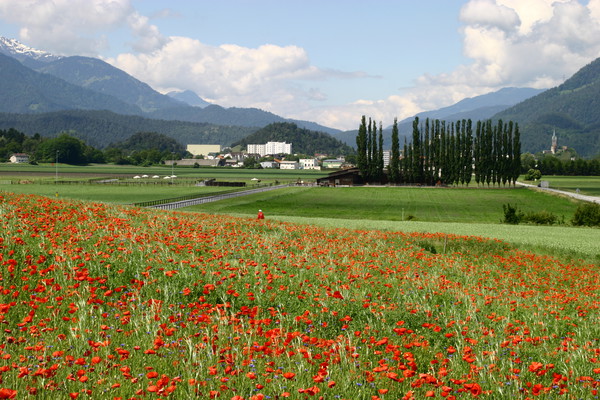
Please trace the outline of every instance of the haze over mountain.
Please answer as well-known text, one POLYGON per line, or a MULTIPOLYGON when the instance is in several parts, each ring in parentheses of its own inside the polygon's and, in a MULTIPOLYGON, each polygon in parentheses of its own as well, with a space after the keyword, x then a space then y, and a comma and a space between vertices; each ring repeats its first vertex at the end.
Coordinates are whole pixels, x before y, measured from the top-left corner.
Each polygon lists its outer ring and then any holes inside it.
POLYGON ((166 94, 175 99, 185 103, 191 106, 203 108, 211 104, 203 99, 194 92, 190 90, 183 91, 173 91, 166 94))
POLYGON ((101 109, 128 114, 141 114, 141 110, 137 106, 126 103, 112 96, 104 94, 69 83, 62 79, 47 74, 43 74, 26 67, 13 58, 0 53, 0 112, 21 113, 38 113, 61 110, 78 109, 90 110, 101 109))
POLYGON ((68 82, 94 91, 112 96, 131 105, 135 105, 143 112, 148 113, 158 110, 186 106, 183 102, 157 92, 148 85, 134 78, 123 71, 99 59, 88 57, 73 56, 71 57, 62 57, 57 60, 46 63, 35 69, 39 72, 52 75, 68 82))
MULTIPOLYGON (((409 141, 412 136, 412 126, 414 119, 417 115, 422 122, 427 118, 449 121, 455 121, 465 119, 470 119, 474 121, 490 119, 497 113, 524 100, 542 92, 544 90, 528 88, 504 88, 498 91, 471 98, 464 99, 453 105, 439 109, 420 113, 412 117, 398 122, 399 135, 402 141, 405 136, 409 141)), ((333 135, 339 139, 352 146, 356 145, 355 141, 358 130, 354 130, 333 135)), ((384 146, 391 147, 391 125, 383 130, 384 146)), ((356 121, 358 126, 360 121, 356 121)))
POLYGON ((562 84, 494 115, 492 119, 513 120, 520 124, 522 147, 525 151, 535 152, 549 149, 554 131, 558 138, 558 145, 573 148, 582 156, 592 156, 600 153, 600 57, 582 68, 562 84))

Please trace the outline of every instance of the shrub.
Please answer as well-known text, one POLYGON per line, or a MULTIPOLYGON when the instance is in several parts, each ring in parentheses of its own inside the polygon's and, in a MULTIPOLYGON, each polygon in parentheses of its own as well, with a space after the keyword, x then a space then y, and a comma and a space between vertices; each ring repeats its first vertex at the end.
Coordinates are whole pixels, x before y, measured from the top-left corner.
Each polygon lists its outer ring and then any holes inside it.
POLYGON ((587 203, 579 206, 576 211, 571 221, 572 224, 576 226, 600 226, 600 205, 595 203, 587 203))
POLYGON ((542 175, 539 169, 529 169, 527 173, 524 178, 526 180, 531 181, 540 179, 542 175))
POLYGON ((547 211, 544 210, 539 212, 531 212, 527 213, 522 216, 521 221, 524 222, 536 224, 541 225, 551 225, 555 224, 558 220, 557 216, 547 211))
POLYGON ((503 204, 504 218, 503 223, 512 224, 516 225, 520 223, 523 215, 517 208, 518 207, 514 207, 510 204, 508 203, 504 205, 503 204))

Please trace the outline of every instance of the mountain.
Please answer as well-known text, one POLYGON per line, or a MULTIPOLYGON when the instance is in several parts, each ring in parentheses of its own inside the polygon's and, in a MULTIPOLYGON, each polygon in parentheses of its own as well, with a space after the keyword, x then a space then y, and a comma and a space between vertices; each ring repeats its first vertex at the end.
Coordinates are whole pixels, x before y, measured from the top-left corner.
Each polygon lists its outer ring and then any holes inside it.
MULTIPOLYGON (((465 119, 470 119, 474 121, 488 119, 497 113, 501 111, 545 91, 541 89, 508 87, 500 90, 482 95, 464 99, 450 106, 431 111, 423 112, 416 115, 421 119, 436 119, 449 121, 453 121, 465 119)), ((412 124, 414 117, 399 122, 412 124)))
POLYGON ((0 53, 15 58, 28 67, 32 68, 60 59, 61 57, 47 52, 31 48, 22 44, 14 39, 10 39, 0 36, 0 53))
POLYGON ((247 137, 237 142, 232 143, 231 147, 240 146, 244 148, 249 144, 259 144, 266 143, 270 141, 292 143, 292 151, 296 154, 305 154, 312 155, 317 153, 328 154, 348 154, 352 152, 351 148, 340 141, 327 134, 320 132, 311 131, 307 129, 298 127, 295 123, 285 122, 280 123, 274 123, 266 126, 247 137))
POLYGON ((68 110, 48 113, 26 114, 18 114, 0 113, 0 129, 8 129, 13 128, 30 136, 38 133, 42 136, 53 137, 63 132, 80 139, 92 146, 98 148, 104 148, 111 144, 125 140, 137 132, 153 132, 160 133, 173 138, 182 144, 196 143, 229 145, 233 142, 238 141, 255 132, 258 128, 235 126, 221 126, 205 123, 197 123, 182 121, 155 120, 138 116, 129 116, 107 111, 68 110))
POLYGON ((200 97, 194 92, 190 90, 186 90, 184 91, 173 91, 166 94, 166 95, 171 97, 190 106, 203 108, 211 104, 200 97))
MULTIPOLYGON (((450 106, 431 111, 423 112, 411 117, 398 122, 398 126, 401 145, 405 137, 410 142, 412 135, 412 126, 414 119, 418 116, 421 122, 428 118, 449 121, 456 121, 466 119, 470 119, 473 121, 490 119, 497 113, 510 107, 526 99, 543 92, 544 90, 528 88, 518 88, 510 87, 501 89, 497 91, 471 98, 464 99, 450 106)), ((350 146, 356 146, 356 142, 357 130, 335 133, 332 135, 350 146)), ((391 125, 383 130, 384 147, 391 148, 391 125)), ((358 127, 359 121, 356 122, 358 127)))
POLYGON ((501 119, 505 121, 511 120, 519 123, 523 151, 536 152, 550 148, 552 133, 556 132, 560 146, 567 146, 576 150, 580 156, 592 156, 600 154, 600 92, 600 57, 582 68, 562 84, 526 100, 493 116, 494 120, 501 119))
POLYGON ((37 72, 25 66, 15 59, 0 53, 0 111, 14 113, 34 113, 73 109, 104 110, 130 114, 140 114, 141 110, 137 107, 121 101, 111 96, 80 87, 53 76, 37 72))
POLYGON ((34 69, 40 72, 52 75, 75 85, 100 93, 112 96, 128 104, 137 106, 144 112, 151 112, 161 109, 185 106, 184 103, 155 91, 148 85, 138 80, 121 70, 99 59, 88 57, 73 56, 65 57, 45 63, 34 69))

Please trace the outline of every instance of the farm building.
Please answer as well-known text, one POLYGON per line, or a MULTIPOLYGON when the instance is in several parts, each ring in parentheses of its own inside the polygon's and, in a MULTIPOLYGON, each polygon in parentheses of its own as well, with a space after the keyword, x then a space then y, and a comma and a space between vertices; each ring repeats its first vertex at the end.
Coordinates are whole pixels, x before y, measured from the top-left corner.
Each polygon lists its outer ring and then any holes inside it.
POLYGON ((364 183, 360 172, 358 168, 352 168, 348 169, 332 172, 325 177, 317 179, 317 183, 322 186, 351 186, 364 183))
POLYGON ((10 160, 11 163, 28 163, 29 161, 29 155, 24 153, 15 153, 11 155, 10 160))

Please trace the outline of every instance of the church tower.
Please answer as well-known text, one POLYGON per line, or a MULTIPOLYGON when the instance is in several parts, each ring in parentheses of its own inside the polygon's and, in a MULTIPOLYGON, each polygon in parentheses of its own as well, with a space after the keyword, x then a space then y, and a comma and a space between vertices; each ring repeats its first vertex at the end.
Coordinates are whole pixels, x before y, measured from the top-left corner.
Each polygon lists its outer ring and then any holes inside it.
POLYGON ((554 129, 553 133, 552 138, 551 150, 550 148, 552 154, 556 154, 557 148, 557 138, 554 129))

